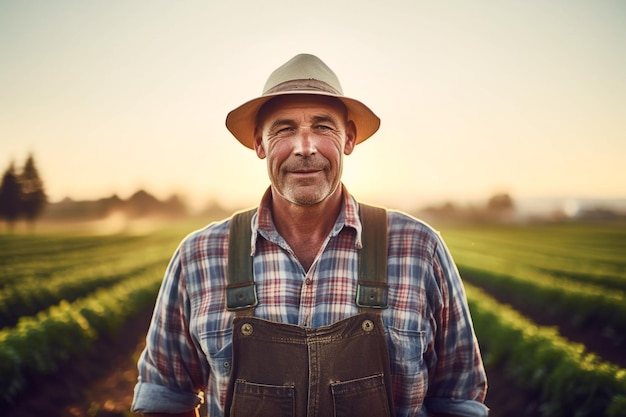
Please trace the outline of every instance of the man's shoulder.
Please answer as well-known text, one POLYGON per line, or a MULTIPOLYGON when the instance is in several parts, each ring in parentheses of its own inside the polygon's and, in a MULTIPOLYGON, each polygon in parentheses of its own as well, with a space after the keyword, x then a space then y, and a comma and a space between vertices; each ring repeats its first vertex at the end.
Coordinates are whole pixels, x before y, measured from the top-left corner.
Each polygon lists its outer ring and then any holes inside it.
POLYGON ((180 246, 187 250, 201 246, 220 244, 223 241, 228 238, 230 223, 232 219, 232 216, 224 219, 214 221, 201 228, 195 230, 186 235, 182 240, 180 246))
POLYGON ((410 214, 399 210, 387 209, 389 226, 391 230, 395 229, 399 230, 403 230, 409 233, 414 233, 416 232, 438 236, 438 231, 432 227, 429 223, 410 214))
POLYGON ((439 231, 423 220, 404 212, 395 210, 388 210, 389 236, 388 240, 390 247, 394 253, 407 255, 411 254, 422 257, 425 256, 434 256, 436 252, 445 246, 443 239, 439 231))

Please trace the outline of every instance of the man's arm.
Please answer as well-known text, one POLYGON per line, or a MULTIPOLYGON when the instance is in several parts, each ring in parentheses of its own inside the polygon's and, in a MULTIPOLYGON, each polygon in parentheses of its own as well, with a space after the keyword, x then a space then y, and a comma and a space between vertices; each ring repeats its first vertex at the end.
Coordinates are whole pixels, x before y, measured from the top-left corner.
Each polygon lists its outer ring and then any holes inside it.
POLYGON ((156 302, 153 315, 146 338, 146 346, 138 361, 139 378, 135 390, 131 411, 153 415, 175 416, 182 412, 181 417, 196 417, 195 408, 203 401, 199 394, 204 388, 203 384, 208 380, 208 363, 200 357, 198 351, 193 343, 189 327, 189 303, 184 274, 183 255, 184 241, 174 254, 167 268, 156 302))
POLYGON ((439 240, 433 261, 433 272, 438 286, 439 296, 432 301, 436 308, 436 318, 438 325, 436 348, 436 360, 432 369, 428 392, 423 405, 435 416, 452 416, 457 415, 483 417, 488 416, 488 409, 484 404, 487 387, 486 377, 478 343, 476 339, 462 281, 457 268, 443 240, 439 240))

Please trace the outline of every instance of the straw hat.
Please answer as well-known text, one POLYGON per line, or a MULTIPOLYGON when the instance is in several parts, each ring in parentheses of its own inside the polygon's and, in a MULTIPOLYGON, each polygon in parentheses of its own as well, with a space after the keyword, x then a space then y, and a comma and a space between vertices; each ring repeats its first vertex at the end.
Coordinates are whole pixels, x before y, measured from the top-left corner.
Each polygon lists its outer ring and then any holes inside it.
POLYGON ((299 54, 274 71, 269 77, 264 87, 262 95, 243 104, 230 112, 226 119, 226 127, 244 146, 253 149, 257 114, 262 105, 274 97, 293 94, 304 95, 318 95, 336 97, 345 104, 348 112, 348 118, 356 124, 357 144, 367 139, 377 131, 380 125, 380 119, 364 104, 354 99, 345 97, 338 79, 332 70, 316 56, 308 54, 299 54))

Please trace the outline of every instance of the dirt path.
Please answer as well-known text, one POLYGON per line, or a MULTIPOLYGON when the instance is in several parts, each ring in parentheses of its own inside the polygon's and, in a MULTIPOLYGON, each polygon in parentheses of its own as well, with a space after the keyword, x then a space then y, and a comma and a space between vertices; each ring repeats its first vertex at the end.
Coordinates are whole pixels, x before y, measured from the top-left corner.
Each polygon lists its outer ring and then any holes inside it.
POLYGON ((82 400, 64 406, 60 417, 101 417, 128 416, 133 415, 130 411, 133 395, 133 390, 137 380, 137 371, 136 364, 145 344, 142 338, 132 351, 120 355, 114 370, 96 380, 90 385, 83 389, 84 394, 82 400))

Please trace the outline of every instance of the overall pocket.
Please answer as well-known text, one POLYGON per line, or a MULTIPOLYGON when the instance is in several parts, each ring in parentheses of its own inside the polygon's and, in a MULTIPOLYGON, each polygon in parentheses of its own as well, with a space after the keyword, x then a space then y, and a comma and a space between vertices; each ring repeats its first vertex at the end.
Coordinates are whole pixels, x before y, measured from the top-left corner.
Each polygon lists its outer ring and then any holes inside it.
POLYGON ((234 417, 291 417, 295 416, 295 386, 278 386, 254 383, 243 380, 235 381, 232 405, 230 414, 234 417))
POLYGON ((354 380, 337 382, 331 383, 331 389, 334 403, 335 417, 390 417, 390 413, 383 375, 379 374, 354 380))

